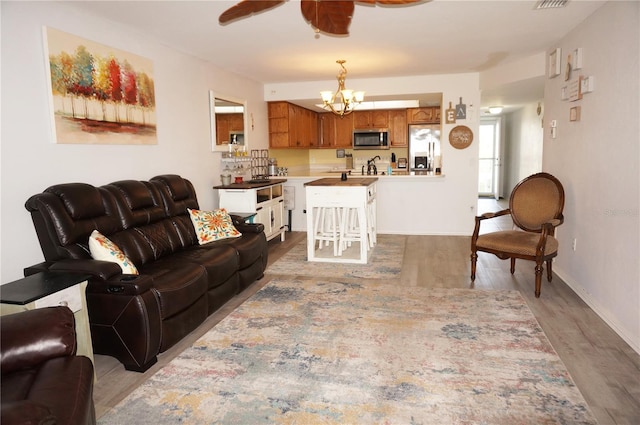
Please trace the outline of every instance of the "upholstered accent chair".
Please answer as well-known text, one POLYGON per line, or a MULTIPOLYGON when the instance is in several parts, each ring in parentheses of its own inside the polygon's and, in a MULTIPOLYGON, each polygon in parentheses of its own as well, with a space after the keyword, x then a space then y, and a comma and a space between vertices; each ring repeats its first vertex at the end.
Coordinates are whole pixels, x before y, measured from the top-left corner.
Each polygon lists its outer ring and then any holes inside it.
POLYGON ((509 208, 495 213, 486 213, 475 218, 475 227, 471 240, 471 280, 475 280, 478 251, 492 253, 502 260, 509 258, 511 262, 510 272, 514 274, 516 258, 535 261, 535 296, 540 297, 543 263, 546 262, 548 282, 552 281, 552 259, 558 255, 558 241, 554 236, 555 228, 563 223, 564 219, 563 214, 565 196, 563 187, 559 180, 547 173, 542 172, 530 176, 518 183, 511 193, 509 201, 509 208), (480 228, 483 221, 498 217, 510 214, 514 224, 514 229, 480 234, 480 228))

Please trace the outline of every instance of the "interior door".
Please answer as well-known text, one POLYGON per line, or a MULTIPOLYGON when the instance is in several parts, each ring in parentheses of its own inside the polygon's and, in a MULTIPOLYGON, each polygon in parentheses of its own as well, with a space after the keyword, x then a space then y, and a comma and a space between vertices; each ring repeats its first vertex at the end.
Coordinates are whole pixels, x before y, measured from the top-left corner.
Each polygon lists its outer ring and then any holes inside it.
POLYGON ((479 196, 491 196, 498 200, 500 196, 500 174, 502 163, 500 155, 500 117, 491 118, 483 118, 480 123, 479 152, 479 181, 478 192, 479 196))

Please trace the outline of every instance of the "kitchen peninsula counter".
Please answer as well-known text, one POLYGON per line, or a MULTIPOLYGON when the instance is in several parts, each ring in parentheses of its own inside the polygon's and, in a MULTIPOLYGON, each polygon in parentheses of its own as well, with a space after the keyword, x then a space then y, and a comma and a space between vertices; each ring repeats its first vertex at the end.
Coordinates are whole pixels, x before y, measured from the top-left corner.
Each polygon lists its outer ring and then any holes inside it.
POLYGON ((303 184, 306 186, 369 186, 379 179, 376 177, 350 177, 346 180, 342 180, 339 178, 323 178, 309 182, 303 184))
MULTIPOLYGON (((369 178, 376 178, 377 216, 377 232, 383 234, 428 235, 450 235, 471 236, 477 205, 477 183, 473 179, 469 185, 469 173, 450 173, 438 176, 406 175, 362 175, 358 172, 348 176, 347 182, 354 179, 369 178)), ((306 202, 306 190, 310 182, 327 178, 340 179, 340 173, 317 171, 294 170, 295 174, 290 169, 285 188, 295 202, 292 202, 289 225, 289 230, 306 232, 309 208, 306 202)))

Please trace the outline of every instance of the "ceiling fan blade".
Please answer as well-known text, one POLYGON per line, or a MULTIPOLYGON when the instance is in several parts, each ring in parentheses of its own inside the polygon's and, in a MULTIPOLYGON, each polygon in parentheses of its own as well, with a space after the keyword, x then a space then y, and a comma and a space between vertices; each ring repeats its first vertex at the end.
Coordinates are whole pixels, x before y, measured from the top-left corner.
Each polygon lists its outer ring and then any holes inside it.
POLYGON ((241 18, 251 16, 252 14, 261 12, 279 5, 285 3, 286 0, 242 0, 242 1, 222 13, 219 18, 219 23, 222 24, 241 18))
POLYGON ((350 25, 354 10, 354 4, 353 0, 344 1, 338 0, 301 0, 301 10, 304 17, 311 25, 323 32, 336 35, 345 35, 349 34, 348 30, 350 25))

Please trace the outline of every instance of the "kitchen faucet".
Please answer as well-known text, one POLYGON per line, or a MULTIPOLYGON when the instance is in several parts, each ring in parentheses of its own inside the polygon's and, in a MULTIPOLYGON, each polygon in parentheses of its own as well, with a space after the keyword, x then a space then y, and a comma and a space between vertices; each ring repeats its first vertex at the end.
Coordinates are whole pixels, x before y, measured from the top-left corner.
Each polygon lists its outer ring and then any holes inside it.
POLYGON ((377 175, 377 168, 375 164, 375 160, 377 159, 381 159, 382 158, 378 155, 377 155, 367 161, 367 175, 371 175, 372 174, 377 175))

